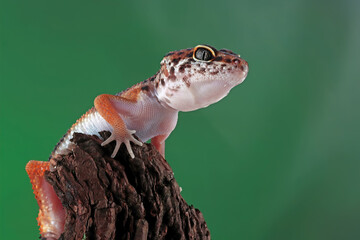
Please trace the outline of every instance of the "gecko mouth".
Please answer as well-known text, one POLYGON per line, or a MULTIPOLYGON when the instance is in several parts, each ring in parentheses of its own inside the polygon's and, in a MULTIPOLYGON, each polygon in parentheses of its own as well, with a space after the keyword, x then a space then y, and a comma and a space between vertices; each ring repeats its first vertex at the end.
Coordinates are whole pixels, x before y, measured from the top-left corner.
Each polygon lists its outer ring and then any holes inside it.
POLYGON ((29 176, 35 196, 39 206, 39 213, 37 218, 38 224, 40 227, 40 233, 43 238, 50 240, 59 238, 64 229, 65 221, 65 211, 60 200, 56 194, 53 188, 46 180, 44 176, 45 172, 49 170, 50 162, 33 161, 29 161, 26 166, 26 170, 29 176))

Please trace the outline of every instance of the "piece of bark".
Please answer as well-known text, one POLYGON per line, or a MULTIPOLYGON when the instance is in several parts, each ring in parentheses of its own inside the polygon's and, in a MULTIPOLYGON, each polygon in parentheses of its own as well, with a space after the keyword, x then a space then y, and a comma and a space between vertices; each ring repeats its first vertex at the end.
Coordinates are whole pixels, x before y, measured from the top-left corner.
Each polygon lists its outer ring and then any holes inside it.
MULTIPOLYGON (((133 150, 136 157, 132 160, 123 144, 114 160, 110 156, 114 147, 114 143, 104 147, 100 145, 102 141, 98 137, 75 133, 73 140, 75 147, 71 153, 57 157, 51 162, 56 166, 53 172, 49 172, 45 174, 46 179, 54 188, 64 207, 66 214, 66 219, 64 232, 59 239, 125 239, 145 240, 196 239, 210 239, 210 234, 202 214, 199 210, 187 204, 180 194, 180 189, 174 178, 172 170, 166 161, 151 144, 145 144, 141 147, 132 145, 133 150)), ((110 136, 110 132, 102 132, 101 136, 106 139, 110 136)))

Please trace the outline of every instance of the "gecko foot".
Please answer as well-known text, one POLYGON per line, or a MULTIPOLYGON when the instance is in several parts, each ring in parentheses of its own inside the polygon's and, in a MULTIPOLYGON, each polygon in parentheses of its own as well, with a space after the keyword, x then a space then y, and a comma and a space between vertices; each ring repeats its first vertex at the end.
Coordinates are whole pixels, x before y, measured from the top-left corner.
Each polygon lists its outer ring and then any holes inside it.
POLYGON ((131 147, 130 142, 132 142, 142 147, 143 143, 134 138, 133 134, 137 132, 134 130, 126 130, 126 132, 125 134, 117 132, 118 131, 113 131, 110 137, 104 141, 101 145, 102 146, 104 146, 113 141, 116 141, 116 145, 113 152, 111 156, 113 158, 115 157, 117 153, 120 148, 121 144, 124 143, 131 157, 132 158, 136 157, 135 156, 133 152, 131 147))

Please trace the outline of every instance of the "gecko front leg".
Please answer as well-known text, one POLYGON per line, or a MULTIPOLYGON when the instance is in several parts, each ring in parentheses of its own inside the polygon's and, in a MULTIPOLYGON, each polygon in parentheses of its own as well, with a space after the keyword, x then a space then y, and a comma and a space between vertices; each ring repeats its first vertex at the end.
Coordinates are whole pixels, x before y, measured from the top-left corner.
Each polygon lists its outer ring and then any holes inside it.
POLYGON ((105 120, 113 127, 113 131, 110 137, 103 142, 102 145, 103 146, 113 141, 116 141, 116 145, 113 152, 111 156, 113 158, 115 157, 122 143, 124 143, 132 159, 135 157, 131 147, 130 142, 132 142, 142 147, 142 142, 135 139, 133 135, 137 131, 127 129, 123 119, 122 119, 121 115, 125 116, 131 116, 139 110, 139 106, 135 100, 125 98, 125 97, 106 94, 102 94, 95 98, 94 103, 96 109, 105 120))

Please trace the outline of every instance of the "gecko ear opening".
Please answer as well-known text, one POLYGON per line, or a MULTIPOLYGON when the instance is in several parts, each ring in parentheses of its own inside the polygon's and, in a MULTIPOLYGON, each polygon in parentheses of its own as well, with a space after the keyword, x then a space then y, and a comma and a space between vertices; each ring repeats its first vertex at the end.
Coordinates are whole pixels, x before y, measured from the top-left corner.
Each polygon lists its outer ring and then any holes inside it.
POLYGON ((40 227, 40 233, 42 237, 48 239, 52 238, 57 239, 59 238, 64 229, 65 221, 65 211, 62 205, 60 200, 56 194, 53 188, 46 180, 44 176, 45 172, 49 170, 50 166, 50 162, 35 161, 34 160, 27 162, 26 168, 26 172, 28 173, 37 202, 39 206, 39 213, 37 218, 38 224, 40 227))

